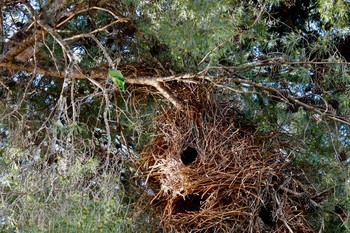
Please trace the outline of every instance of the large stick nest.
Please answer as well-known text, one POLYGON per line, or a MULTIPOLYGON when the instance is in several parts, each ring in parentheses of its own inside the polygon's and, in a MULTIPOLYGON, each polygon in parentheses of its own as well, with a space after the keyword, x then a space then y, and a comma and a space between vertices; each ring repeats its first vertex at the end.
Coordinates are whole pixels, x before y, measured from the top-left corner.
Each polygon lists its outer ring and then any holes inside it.
POLYGON ((144 151, 144 159, 142 167, 149 186, 153 188, 156 194, 152 201, 159 211, 162 224, 166 232, 314 232, 312 228, 305 219, 305 211, 315 207, 311 205, 310 199, 307 190, 307 185, 301 183, 300 175, 295 170, 285 154, 281 152, 286 145, 279 139, 280 135, 272 134, 268 136, 259 135, 252 126, 237 127, 237 118, 232 103, 220 103, 212 97, 207 97, 208 90, 198 89, 189 90, 185 88, 183 95, 187 93, 190 107, 185 111, 181 111, 171 108, 166 109, 155 121, 156 134, 153 140, 144 151))

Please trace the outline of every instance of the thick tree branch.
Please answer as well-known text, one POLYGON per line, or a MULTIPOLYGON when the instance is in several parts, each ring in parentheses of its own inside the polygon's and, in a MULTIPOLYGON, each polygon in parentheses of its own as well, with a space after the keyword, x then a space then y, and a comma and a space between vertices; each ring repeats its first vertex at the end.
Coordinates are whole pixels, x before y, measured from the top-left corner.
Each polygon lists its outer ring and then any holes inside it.
MULTIPOLYGON (((290 95, 283 94, 280 90, 254 82, 247 79, 242 78, 216 77, 218 78, 205 76, 203 72, 199 74, 189 74, 175 75, 160 77, 146 76, 148 77, 127 77, 125 81, 127 84, 136 85, 145 85, 154 87, 175 106, 181 109, 182 108, 180 103, 174 95, 172 95, 170 90, 164 89, 160 83, 164 83, 172 81, 186 81, 201 78, 211 82, 218 82, 222 81, 234 83, 248 84, 249 85, 256 88, 267 91, 269 93, 279 96, 287 102, 301 106, 310 111, 318 114, 322 117, 325 117, 344 124, 350 125, 349 120, 318 108, 300 101, 296 98, 290 95)), ((108 78, 107 72, 99 72, 95 69, 90 72, 88 70, 89 75, 78 72, 73 72, 70 74, 72 78, 79 79, 86 79, 88 75, 90 79, 102 79, 104 80, 108 78)), ((33 67, 26 66, 13 63, 0 63, 0 67, 6 68, 11 70, 32 72, 35 68, 33 67)), ((35 72, 45 75, 59 78, 63 78, 64 73, 62 72, 53 71, 37 67, 35 72)))
MULTIPOLYGON (((29 26, 24 27, 17 33, 10 38, 9 42, 7 42, 6 47, 9 47, 9 50, 4 55, 0 56, 0 63, 5 62, 13 62, 14 59, 24 62, 24 59, 18 59, 15 57, 19 56, 32 46, 38 41, 42 40, 47 34, 47 32, 38 28, 33 28, 33 22, 27 25, 29 26)), ((60 1, 56 0, 51 2, 55 6, 49 6, 48 14, 52 17, 52 14, 61 15, 65 10, 64 6, 67 1, 60 1)), ((39 20, 40 17, 45 17, 46 13, 43 13, 44 9, 38 13, 36 13, 29 3, 24 1, 17 1, 25 6, 36 19, 33 19, 33 21, 39 20)), ((29 51, 30 54, 33 51, 29 51)), ((13 3, 16 1, 12 1, 13 3)))
POLYGON ((155 82, 151 84, 167 99, 178 109, 181 110, 183 110, 184 107, 183 106, 179 99, 176 97, 175 96, 164 84, 165 83, 159 82, 155 82))
POLYGON ((0 63, 5 62, 13 62, 13 61, 17 55, 21 54, 24 51, 29 47, 33 45, 37 40, 41 40, 46 34, 46 33, 40 30, 38 30, 33 34, 29 34, 27 38, 25 38, 22 42, 18 44, 14 47, 12 47, 7 51, 5 55, 1 56, 0 57, 0 63))

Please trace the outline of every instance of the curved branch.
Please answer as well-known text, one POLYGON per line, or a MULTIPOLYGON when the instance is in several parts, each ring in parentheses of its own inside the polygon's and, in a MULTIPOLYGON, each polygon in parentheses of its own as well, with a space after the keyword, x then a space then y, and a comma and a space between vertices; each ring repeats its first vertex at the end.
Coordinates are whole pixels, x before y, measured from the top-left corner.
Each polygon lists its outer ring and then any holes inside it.
MULTIPOLYGON (((152 86, 156 88, 161 94, 177 107, 182 108, 180 101, 171 93, 171 91, 166 89, 161 83, 164 83, 172 81, 180 81, 182 82, 195 79, 203 79, 212 82, 226 81, 226 82, 246 84, 266 91, 275 95, 279 96, 286 101, 303 107, 308 110, 316 113, 322 116, 347 125, 350 125, 350 121, 347 119, 338 116, 330 112, 324 111, 314 106, 305 103, 290 95, 283 94, 280 90, 254 82, 247 79, 241 78, 217 77, 213 77, 205 76, 205 73, 200 73, 196 74, 187 74, 158 77, 149 76, 145 77, 126 77, 125 83, 133 85, 143 85, 152 86)), ((88 71, 89 75, 78 72, 73 72, 70 74, 72 78, 79 79, 86 79, 88 75, 90 79, 107 79, 108 75, 107 72, 92 70, 94 71, 88 71)), ((33 72, 34 67, 25 66, 13 63, 0 63, 0 67, 2 67, 19 71, 22 70, 29 72, 33 72)), ((63 72, 52 71, 44 69, 37 67, 35 72, 45 75, 59 78, 63 78, 63 72)))
POLYGON ((77 35, 68 38, 62 39, 65 41, 69 41, 81 38, 87 37, 91 37, 92 35, 105 30, 110 27, 116 24, 124 22, 128 22, 128 20, 126 19, 119 19, 109 23, 109 24, 102 27, 94 30, 88 33, 85 33, 77 35))
POLYGON ((93 7, 89 7, 81 10, 79 10, 73 13, 63 21, 56 25, 58 26, 55 27, 59 27, 61 26, 77 15, 81 13, 86 12, 92 10, 100 10, 105 11, 111 14, 117 21, 121 20, 122 21, 124 20, 129 21, 129 20, 123 17, 117 15, 113 12, 111 10, 100 7, 96 7, 97 6, 93 7))

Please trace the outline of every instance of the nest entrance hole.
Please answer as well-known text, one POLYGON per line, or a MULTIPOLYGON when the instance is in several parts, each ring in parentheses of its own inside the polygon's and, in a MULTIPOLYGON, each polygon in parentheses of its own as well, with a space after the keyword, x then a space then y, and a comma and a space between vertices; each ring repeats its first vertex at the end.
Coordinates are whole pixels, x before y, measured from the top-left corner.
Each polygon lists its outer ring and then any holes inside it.
POLYGON ((201 202, 205 201, 204 200, 200 195, 196 194, 189 194, 185 196, 185 197, 178 200, 175 205, 178 213, 184 213, 188 211, 199 211, 201 207, 201 202))
POLYGON ((181 160, 184 165, 188 165, 195 161, 198 156, 198 153, 196 149, 190 146, 189 146, 182 152, 181 156, 181 160))
POLYGON ((272 207, 268 205, 269 206, 263 206, 261 207, 259 212, 259 216, 264 223, 269 226, 272 227, 276 224, 275 223, 273 219, 272 212, 272 207))

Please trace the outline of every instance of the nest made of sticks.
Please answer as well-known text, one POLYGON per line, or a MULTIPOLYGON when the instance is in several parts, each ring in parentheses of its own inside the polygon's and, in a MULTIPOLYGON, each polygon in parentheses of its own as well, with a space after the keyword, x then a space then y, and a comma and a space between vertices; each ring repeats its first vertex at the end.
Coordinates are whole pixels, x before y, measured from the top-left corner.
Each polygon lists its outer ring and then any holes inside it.
POLYGON ((287 145, 279 139, 281 135, 272 134, 268 136, 259 135, 252 126, 237 127, 237 119, 232 103, 218 103, 212 95, 208 95, 206 90, 196 88, 187 93, 192 101, 189 108, 185 111, 180 111, 173 108, 168 108, 159 116, 155 120, 155 135, 154 139, 143 152, 144 157, 142 168, 148 184, 155 193, 152 203, 157 207, 162 225, 166 232, 313 232, 314 228, 304 219, 305 211, 315 207, 307 194, 307 185, 301 183, 299 176, 281 149, 287 145))

